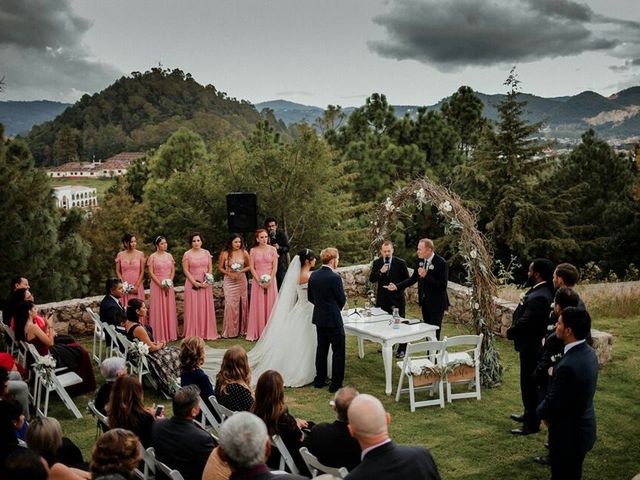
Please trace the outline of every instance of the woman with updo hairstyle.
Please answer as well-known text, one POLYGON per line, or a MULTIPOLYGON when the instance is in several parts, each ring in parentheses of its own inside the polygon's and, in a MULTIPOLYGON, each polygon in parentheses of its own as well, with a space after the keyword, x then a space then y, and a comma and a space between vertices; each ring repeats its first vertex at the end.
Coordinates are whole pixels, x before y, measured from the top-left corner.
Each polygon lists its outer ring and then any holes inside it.
POLYGON ((110 428, 123 428, 131 431, 136 434, 145 448, 152 446, 151 441, 151 433, 153 424, 155 420, 155 411, 153 407, 149 408, 144 406, 144 395, 142 385, 136 376, 128 374, 117 378, 112 388, 111 393, 107 407, 107 417, 110 428))
POLYGON ((253 341, 260 339, 278 297, 278 291, 276 277, 279 256, 276 248, 268 244, 268 233, 266 229, 257 229, 254 244, 250 251, 250 270, 252 278, 249 311, 246 340, 253 341))
POLYGON ((137 249, 137 240, 136 236, 130 233, 126 233, 122 238, 122 242, 124 249, 118 253, 115 259, 117 277, 123 282, 127 282, 132 288, 129 292, 126 292, 121 301, 125 308, 130 298, 138 298, 144 301, 145 295, 143 282, 144 278, 144 268, 145 262, 144 253, 137 249))
POLYGON ((205 343, 200 337, 187 337, 181 342, 180 351, 180 368, 181 372, 180 376, 181 386, 194 385, 198 386, 202 400, 204 401, 212 412, 214 411, 208 397, 214 394, 214 390, 210 380, 206 373, 201 368, 205 360, 205 343))
POLYGON ((147 311, 145 303, 136 298, 130 300, 126 312, 126 318, 122 325, 125 330, 127 338, 132 342, 137 341, 146 344, 149 348, 149 353, 147 356, 147 362, 152 375, 157 384, 158 391, 169 397, 172 397, 175 389, 175 380, 179 374, 179 350, 175 347, 166 345, 166 342, 158 342, 154 341, 154 335, 153 331, 149 325, 141 324, 140 320, 146 316, 147 311))
POLYGON ((94 479, 102 476, 119 474, 127 479, 131 479, 135 478, 134 471, 140 463, 143 457, 141 449, 142 448, 137 436, 131 431, 121 428, 113 428, 100 436, 96 442, 92 450, 92 456, 90 466, 90 471, 94 479))
POLYGON ((246 274, 250 269, 250 260, 249 255, 245 248, 243 238, 238 234, 233 234, 229 238, 219 256, 218 263, 218 269, 224 276, 223 285, 225 305, 224 310, 223 329, 222 338, 232 338, 246 334, 248 311, 248 284, 246 274))
POLYGON ((209 251, 201 247, 204 240, 200 232, 193 232, 189 238, 191 248, 184 253, 182 261, 183 272, 185 276, 184 297, 184 316, 183 337, 198 336, 206 340, 214 340, 218 338, 217 326, 212 289, 212 285, 206 281, 207 276, 212 274, 213 270, 212 257, 209 251))
POLYGON ((222 362, 220 370, 216 377, 215 394, 216 400, 222 405, 233 411, 248 411, 252 406, 254 401, 251 389, 251 371, 246 351, 240 345, 234 345, 225 352, 222 362))
POLYGON ((153 330, 155 339, 162 342, 173 341, 178 338, 175 293, 173 286, 173 282, 175 275, 175 266, 173 256, 167 251, 168 245, 165 236, 159 236, 153 241, 157 251, 151 254, 147 262, 150 279, 150 306, 149 323, 153 330))

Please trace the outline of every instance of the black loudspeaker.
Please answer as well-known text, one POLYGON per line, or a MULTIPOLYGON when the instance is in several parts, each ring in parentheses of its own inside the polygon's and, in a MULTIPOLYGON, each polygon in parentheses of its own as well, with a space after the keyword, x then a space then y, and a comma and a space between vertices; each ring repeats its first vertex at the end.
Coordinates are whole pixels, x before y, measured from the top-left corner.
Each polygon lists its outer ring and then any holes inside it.
POLYGON ((257 228, 257 200, 256 193, 250 192, 233 192, 226 195, 228 222, 229 232, 255 232, 257 228))

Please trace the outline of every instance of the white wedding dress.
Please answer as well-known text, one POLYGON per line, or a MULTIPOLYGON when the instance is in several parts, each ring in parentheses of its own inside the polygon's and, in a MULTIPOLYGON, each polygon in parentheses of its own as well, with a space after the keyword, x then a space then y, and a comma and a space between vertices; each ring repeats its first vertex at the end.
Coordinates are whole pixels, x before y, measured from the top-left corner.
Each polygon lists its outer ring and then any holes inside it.
MULTIPOLYGON (((295 256, 284 279, 275 305, 260 339, 248 353, 249 360, 252 371, 252 382, 254 386, 261 374, 270 369, 278 371, 282 376, 286 387, 300 387, 311 383, 315 376, 315 356, 317 343, 316 330, 312 322, 313 305, 307 300, 307 284, 299 285, 299 280, 301 269, 299 257, 295 256)), ((202 369, 212 378, 217 375, 225 349, 213 349, 208 347, 206 351, 206 359, 202 369)))

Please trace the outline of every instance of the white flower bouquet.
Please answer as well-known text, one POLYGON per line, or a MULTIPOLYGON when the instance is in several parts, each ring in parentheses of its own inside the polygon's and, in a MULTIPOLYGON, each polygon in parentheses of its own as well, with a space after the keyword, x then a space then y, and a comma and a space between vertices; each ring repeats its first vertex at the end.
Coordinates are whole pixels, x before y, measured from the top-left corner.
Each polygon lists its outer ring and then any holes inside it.
POLYGON ((204 282, 202 282, 209 285, 213 285, 214 283, 214 277, 212 273, 205 273, 204 278, 204 282))
POLYGON ((172 280, 170 279, 163 279, 161 283, 162 287, 165 289, 173 288, 174 285, 172 280))
POLYGON ((453 208, 449 200, 445 200, 439 207, 439 211, 440 210, 447 213, 451 212, 453 208))
POLYGON ((267 284, 271 279, 271 276, 267 274, 264 274, 260 276, 259 281, 260 284, 263 285, 267 284))
POLYGON ((131 348, 127 352, 127 360, 134 362, 138 364, 141 359, 148 355, 150 351, 149 346, 144 343, 137 340, 133 340, 131 348))
POLYGON ((123 289, 125 294, 129 294, 134 288, 134 285, 131 284, 125 281, 123 283, 123 289))
POLYGON ((55 368, 57 363, 55 359, 49 354, 48 355, 42 356, 35 362, 34 367, 43 380, 47 384, 51 384, 52 376, 55 375, 55 368))
POLYGON ((239 272, 242 270, 242 266, 240 263, 236 262, 235 262, 230 265, 230 269, 234 272, 239 272))

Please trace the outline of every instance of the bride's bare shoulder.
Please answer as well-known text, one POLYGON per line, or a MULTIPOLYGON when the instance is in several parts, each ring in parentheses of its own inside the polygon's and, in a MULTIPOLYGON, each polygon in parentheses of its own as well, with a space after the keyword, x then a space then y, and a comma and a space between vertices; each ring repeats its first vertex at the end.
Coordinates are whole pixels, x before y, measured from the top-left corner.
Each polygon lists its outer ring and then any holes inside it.
POLYGON ((308 282, 311 274, 312 273, 308 271, 306 272, 302 272, 299 279, 299 284, 302 285, 306 285, 308 282))

